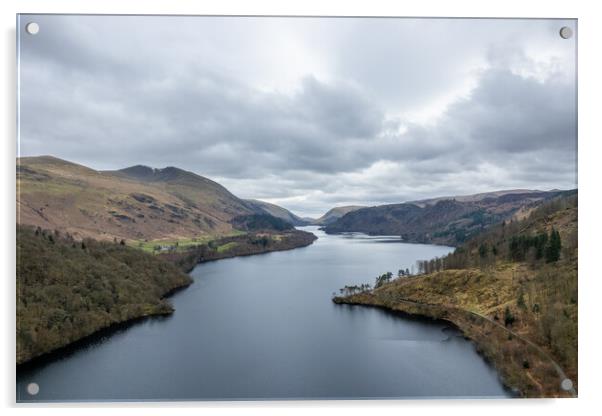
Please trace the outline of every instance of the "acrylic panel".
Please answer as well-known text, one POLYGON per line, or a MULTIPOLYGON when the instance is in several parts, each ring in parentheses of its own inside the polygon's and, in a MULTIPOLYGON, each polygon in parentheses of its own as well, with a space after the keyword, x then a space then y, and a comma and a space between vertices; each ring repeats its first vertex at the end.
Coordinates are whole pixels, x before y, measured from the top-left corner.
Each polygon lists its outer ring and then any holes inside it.
POLYGON ((18 402, 113 401, 577 397, 577 21, 573 19, 464 19, 460 18, 69 15, 17 15, 18 83, 16 375, 18 402))

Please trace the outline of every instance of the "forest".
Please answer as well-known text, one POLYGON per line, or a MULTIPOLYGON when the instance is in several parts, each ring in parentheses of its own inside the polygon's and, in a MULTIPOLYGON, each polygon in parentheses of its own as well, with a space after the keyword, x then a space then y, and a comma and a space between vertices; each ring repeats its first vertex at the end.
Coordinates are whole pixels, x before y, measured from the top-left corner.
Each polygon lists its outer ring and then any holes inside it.
POLYGON ((174 310, 164 297, 175 289, 189 285, 193 280, 175 266, 143 251, 126 246, 123 241, 101 242, 89 239, 77 241, 67 234, 21 225, 17 227, 16 320, 16 343, 17 365, 52 351, 112 325, 147 316, 169 314, 174 310))

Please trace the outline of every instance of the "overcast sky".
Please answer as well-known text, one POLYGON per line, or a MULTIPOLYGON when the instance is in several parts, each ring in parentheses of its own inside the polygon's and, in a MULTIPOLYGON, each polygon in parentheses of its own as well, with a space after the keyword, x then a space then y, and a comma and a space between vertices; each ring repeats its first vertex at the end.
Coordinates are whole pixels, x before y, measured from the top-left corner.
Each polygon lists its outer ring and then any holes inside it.
POLYGON ((260 199, 282 205, 300 215, 319 216, 333 206, 353 204, 369 205, 514 188, 550 190, 576 188, 576 131, 575 38, 564 40, 559 35, 560 26, 575 28, 575 21, 539 20, 367 19, 165 17, 22 16, 21 25, 36 20, 41 30, 34 37, 21 30, 20 89, 21 110, 20 155, 25 156, 49 154, 97 169, 117 169, 137 164, 155 167, 176 166, 216 180, 240 197, 260 199))

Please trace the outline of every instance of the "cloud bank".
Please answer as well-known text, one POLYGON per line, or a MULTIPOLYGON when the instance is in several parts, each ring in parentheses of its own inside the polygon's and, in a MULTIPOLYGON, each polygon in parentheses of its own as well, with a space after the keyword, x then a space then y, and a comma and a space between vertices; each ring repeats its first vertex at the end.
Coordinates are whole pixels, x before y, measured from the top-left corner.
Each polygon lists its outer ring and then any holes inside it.
POLYGON ((514 188, 552 189, 576 187, 576 118, 575 39, 564 40, 558 36, 559 26, 576 26, 573 21, 543 20, 378 19, 39 16, 23 16, 22 25, 34 20, 41 25, 38 36, 22 35, 20 52, 21 156, 50 154, 99 169, 115 169, 141 163, 156 167, 177 166, 217 180, 239 196, 275 202, 302 215, 319 215, 335 205, 392 203, 429 197, 514 188))

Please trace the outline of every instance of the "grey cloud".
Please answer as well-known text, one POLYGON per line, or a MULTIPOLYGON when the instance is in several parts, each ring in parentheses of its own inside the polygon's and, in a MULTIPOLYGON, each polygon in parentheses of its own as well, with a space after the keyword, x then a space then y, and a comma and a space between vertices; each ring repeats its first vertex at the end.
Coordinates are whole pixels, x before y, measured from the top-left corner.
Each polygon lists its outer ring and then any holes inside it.
POLYGON ((558 188, 575 186, 576 116, 574 65, 571 60, 575 45, 558 39, 555 21, 376 20, 346 19, 333 21, 293 19, 281 25, 278 19, 226 19, 182 18, 69 17, 40 16, 41 32, 37 37, 23 37, 21 52, 21 149, 22 155, 51 154, 101 169, 119 168, 140 163, 158 167, 175 165, 218 180, 240 196, 267 199, 306 214, 318 215, 334 205, 390 203, 440 195, 461 194, 504 188, 558 188), (403 116, 408 111, 428 105, 469 81, 475 86, 468 94, 456 96, 439 117, 422 124, 403 116), (308 56, 298 69, 287 61, 291 47, 308 56), (269 88, 270 77, 295 80, 284 90, 280 79, 269 88), (266 42, 281 33, 282 45, 266 42))

